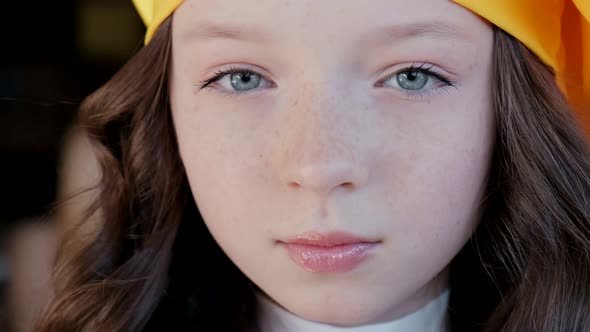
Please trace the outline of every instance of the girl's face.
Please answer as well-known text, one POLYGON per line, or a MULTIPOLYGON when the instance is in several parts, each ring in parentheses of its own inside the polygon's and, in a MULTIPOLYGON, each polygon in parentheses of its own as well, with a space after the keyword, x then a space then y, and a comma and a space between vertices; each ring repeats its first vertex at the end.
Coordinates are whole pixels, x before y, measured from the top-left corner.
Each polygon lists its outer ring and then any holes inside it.
POLYGON ((271 298, 291 312, 306 319, 342 325, 376 322, 396 318, 419 308, 447 287, 447 265, 464 245, 477 224, 494 141, 494 118, 491 106, 491 64, 493 33, 489 24, 463 8, 447 0, 285 0, 186 0, 175 12, 173 27, 173 64, 171 84, 171 104, 180 152, 196 202, 212 235, 235 264, 271 298))

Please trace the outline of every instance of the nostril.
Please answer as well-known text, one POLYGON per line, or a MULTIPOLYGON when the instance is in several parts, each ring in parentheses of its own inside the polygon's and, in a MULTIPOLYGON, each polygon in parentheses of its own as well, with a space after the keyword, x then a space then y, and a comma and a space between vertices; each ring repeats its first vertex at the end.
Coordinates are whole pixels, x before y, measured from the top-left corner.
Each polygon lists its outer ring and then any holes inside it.
MULTIPOLYGON (((288 185, 291 189, 292 188, 296 189, 302 187, 300 184, 294 181, 293 181, 288 184, 288 185)), ((345 183, 341 183, 340 186, 348 188, 350 188, 354 187, 354 186, 353 182, 343 182, 345 183)))

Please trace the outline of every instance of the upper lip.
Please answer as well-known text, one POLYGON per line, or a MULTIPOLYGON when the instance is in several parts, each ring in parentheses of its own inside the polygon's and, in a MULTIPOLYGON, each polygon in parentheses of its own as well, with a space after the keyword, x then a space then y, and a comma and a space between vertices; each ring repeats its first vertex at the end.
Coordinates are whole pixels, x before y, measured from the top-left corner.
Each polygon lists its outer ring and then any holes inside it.
POLYGON ((381 242, 377 240, 360 237, 344 231, 335 231, 326 233, 310 232, 305 232, 283 242, 290 244, 296 244, 313 246, 324 247, 330 247, 358 243, 370 243, 381 242))

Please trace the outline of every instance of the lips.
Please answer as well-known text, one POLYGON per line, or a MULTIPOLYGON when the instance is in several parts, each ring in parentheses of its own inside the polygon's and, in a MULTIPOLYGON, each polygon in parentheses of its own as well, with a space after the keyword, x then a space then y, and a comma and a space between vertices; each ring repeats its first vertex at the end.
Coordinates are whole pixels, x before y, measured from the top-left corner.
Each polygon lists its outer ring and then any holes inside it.
POLYGON ((371 256, 374 248, 380 244, 380 241, 360 237, 344 232, 334 232, 323 234, 312 232, 308 232, 299 235, 292 239, 280 242, 286 249, 291 260, 308 271, 317 272, 346 272, 354 269, 371 256))

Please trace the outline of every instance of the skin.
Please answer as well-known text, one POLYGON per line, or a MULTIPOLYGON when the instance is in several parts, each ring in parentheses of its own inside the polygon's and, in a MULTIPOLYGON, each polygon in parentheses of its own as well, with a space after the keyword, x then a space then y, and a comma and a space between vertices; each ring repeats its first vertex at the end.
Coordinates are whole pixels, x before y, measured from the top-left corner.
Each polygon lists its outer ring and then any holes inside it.
POLYGON ((197 204, 209 230, 231 260, 272 300, 303 319, 346 326, 380 322, 400 318, 425 305, 447 287, 448 264, 464 245, 478 223, 479 206, 487 179, 495 128, 490 88, 493 33, 489 24, 458 5, 446 0, 325 0, 321 1, 231 0, 186 0, 176 11, 173 23, 173 61, 170 87, 172 111, 181 156, 197 204), (308 271, 293 262, 280 242, 309 231, 324 232, 340 230, 380 242, 369 259, 351 271, 335 273, 308 271), (201 89, 200 83, 231 67, 252 71, 264 78, 258 86, 236 96, 228 77, 201 89), (412 65, 433 70, 454 83, 454 87, 432 78, 423 90, 410 92, 395 82, 412 65), (235 31, 203 27, 209 24, 234 25, 235 31), (374 31, 393 25, 395 30, 383 37, 374 31))

